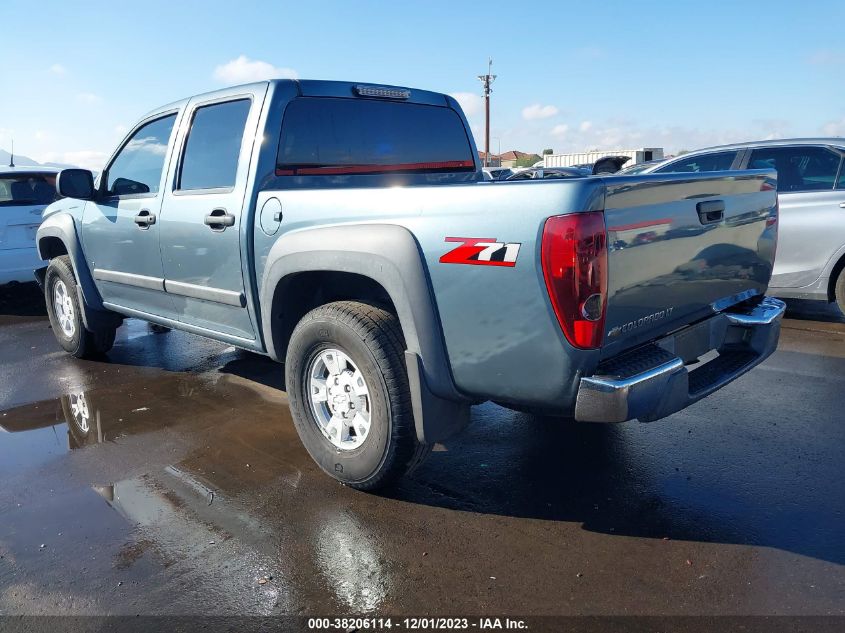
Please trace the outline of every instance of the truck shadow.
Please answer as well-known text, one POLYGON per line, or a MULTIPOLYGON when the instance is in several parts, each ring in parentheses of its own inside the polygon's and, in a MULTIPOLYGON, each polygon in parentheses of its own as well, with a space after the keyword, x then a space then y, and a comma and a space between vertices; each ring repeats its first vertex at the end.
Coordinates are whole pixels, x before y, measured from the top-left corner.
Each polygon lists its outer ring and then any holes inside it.
MULTIPOLYGON (((841 451, 845 438, 836 404, 841 383, 834 378, 827 386, 816 383, 815 415, 809 416, 801 403, 812 395, 814 386, 807 386, 807 394, 784 393, 778 398, 769 397, 771 389, 755 392, 759 384, 772 380, 772 373, 760 369, 725 389, 724 396, 711 398, 682 413, 651 424, 596 425, 537 418, 511 412, 490 404, 475 408, 472 423, 464 434, 444 443, 412 477, 387 495, 395 499, 462 511, 543 520, 581 523, 585 530, 612 535, 771 547, 841 564, 845 562, 845 542, 840 538, 845 525, 845 504, 840 485, 845 472, 841 451)), ((829 359, 829 369, 845 376, 845 359, 829 359)), ((782 352, 795 358, 805 354, 782 352)))
POLYGON ((18 317, 34 317, 47 315, 44 297, 38 285, 34 282, 22 284, 9 284, 0 286, 0 320, 5 316, 18 317))

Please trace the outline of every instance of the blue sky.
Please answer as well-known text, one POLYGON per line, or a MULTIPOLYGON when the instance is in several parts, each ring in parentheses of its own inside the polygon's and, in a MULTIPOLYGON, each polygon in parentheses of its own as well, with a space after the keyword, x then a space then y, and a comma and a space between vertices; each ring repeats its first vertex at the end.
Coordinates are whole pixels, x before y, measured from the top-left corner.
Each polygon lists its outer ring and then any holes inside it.
POLYGON ((491 55, 496 75, 492 103, 492 150, 561 151, 662 145, 670 151, 769 136, 845 135, 845 3, 840 0, 745 2, 648 2, 446 2, 441 0, 394 2, 289 2, 142 0, 131 2, 2 0, 0 48, 4 65, 0 102, 0 148, 8 149, 13 134, 16 151, 41 161, 71 162, 98 169, 131 124, 149 109, 192 94, 271 75, 391 83, 451 93, 464 105, 480 148, 483 143, 483 110, 478 79, 491 55))

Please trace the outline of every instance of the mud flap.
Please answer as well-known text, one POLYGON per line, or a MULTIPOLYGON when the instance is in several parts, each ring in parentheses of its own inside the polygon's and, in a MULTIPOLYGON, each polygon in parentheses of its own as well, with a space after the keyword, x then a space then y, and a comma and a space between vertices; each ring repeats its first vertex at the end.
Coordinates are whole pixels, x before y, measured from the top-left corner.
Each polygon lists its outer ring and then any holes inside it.
POLYGON ((415 353, 406 350, 405 355, 415 423, 418 440, 423 443, 431 443, 442 441, 463 430, 469 422, 470 416, 470 404, 466 402, 459 402, 438 397, 430 392, 425 381, 421 358, 415 353))

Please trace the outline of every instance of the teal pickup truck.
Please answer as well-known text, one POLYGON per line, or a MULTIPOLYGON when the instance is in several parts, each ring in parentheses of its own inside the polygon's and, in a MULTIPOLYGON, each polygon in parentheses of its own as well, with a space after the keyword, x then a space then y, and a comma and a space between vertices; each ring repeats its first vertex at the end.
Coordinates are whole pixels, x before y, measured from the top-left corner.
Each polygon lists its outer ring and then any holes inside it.
POLYGON ((211 338, 284 361, 286 387, 295 424, 306 449, 323 470, 347 485, 370 490, 390 483, 419 464, 434 444, 459 431, 468 422, 470 406, 490 399, 510 408, 595 422, 660 419, 698 400, 762 362, 776 347, 784 304, 766 297, 777 240, 776 180, 774 170, 502 182, 485 182, 466 119, 453 97, 428 91, 361 83, 279 80, 234 87, 173 103, 147 114, 126 136, 96 181, 88 170, 62 170, 56 184, 63 198, 47 208, 36 237, 39 253, 50 265, 36 272, 45 290, 51 324, 60 346, 78 358, 107 353, 123 318, 133 317, 211 338))

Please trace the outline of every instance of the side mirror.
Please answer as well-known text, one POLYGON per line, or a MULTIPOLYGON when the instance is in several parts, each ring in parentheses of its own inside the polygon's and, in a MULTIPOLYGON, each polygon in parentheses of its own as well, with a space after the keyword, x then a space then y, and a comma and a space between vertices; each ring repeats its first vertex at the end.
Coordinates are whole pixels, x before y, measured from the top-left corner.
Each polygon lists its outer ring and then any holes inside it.
POLYGON ((95 197, 94 180, 92 172, 88 170, 72 168, 59 171, 56 181, 56 187, 57 191, 61 196, 66 197, 87 200, 91 200, 95 197))

